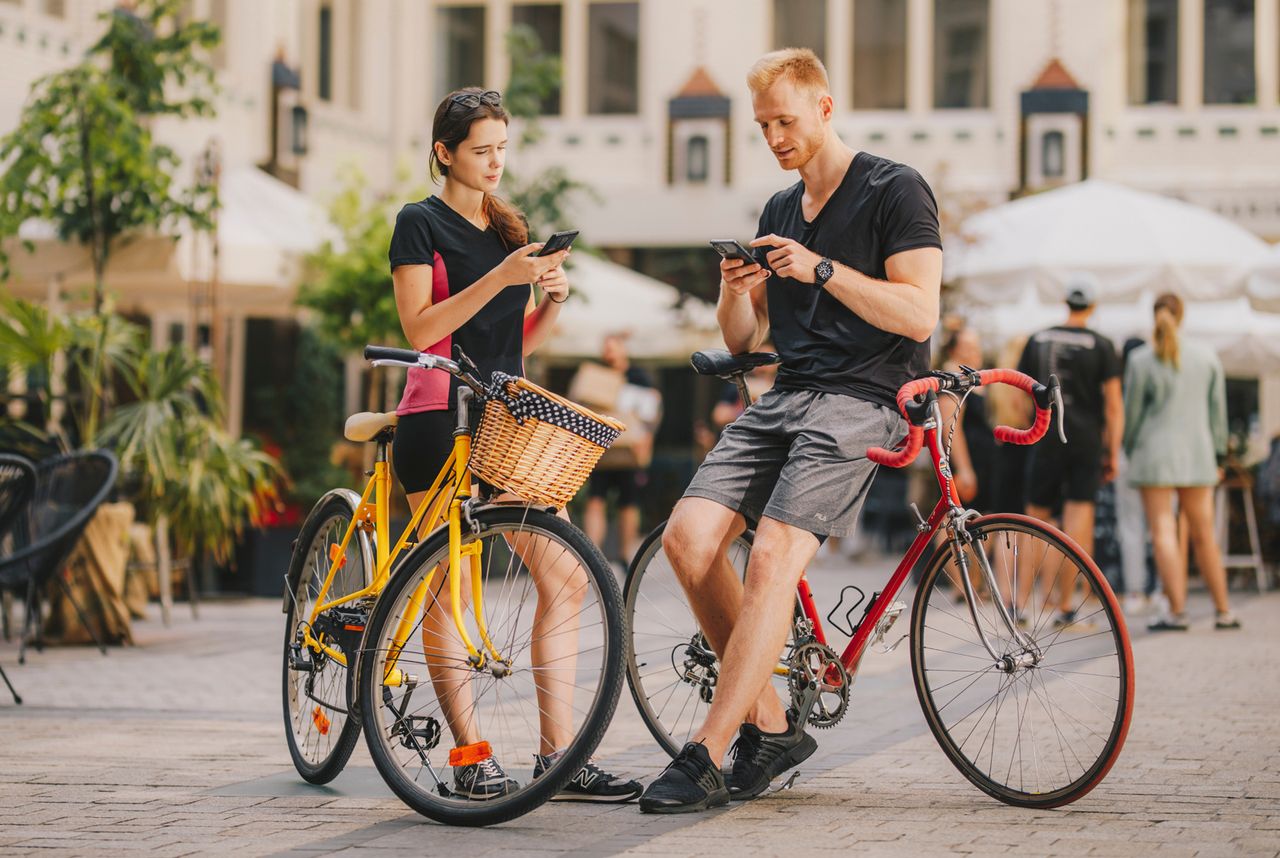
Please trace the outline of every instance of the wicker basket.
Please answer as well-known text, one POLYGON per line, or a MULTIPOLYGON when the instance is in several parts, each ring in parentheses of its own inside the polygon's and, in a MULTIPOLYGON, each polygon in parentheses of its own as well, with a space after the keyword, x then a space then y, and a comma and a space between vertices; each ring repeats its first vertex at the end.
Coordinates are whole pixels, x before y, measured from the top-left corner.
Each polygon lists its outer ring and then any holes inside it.
POLYGON ((605 450, 626 427, 619 421, 593 412, 521 378, 507 377, 501 385, 510 402, 488 399, 472 446, 471 469, 481 479, 526 500, 561 507, 574 497, 605 450), (554 423, 551 419, 572 424, 579 431, 554 423))

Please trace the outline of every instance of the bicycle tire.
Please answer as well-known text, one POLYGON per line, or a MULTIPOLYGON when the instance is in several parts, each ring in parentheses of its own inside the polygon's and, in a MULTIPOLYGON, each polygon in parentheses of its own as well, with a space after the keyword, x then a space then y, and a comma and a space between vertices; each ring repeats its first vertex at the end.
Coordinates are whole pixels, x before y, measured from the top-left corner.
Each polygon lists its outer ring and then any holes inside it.
MULTIPOLYGON (((1121 752, 1131 720, 1134 695, 1133 655, 1123 617, 1113 592, 1093 561, 1066 534, 1037 520, 1013 513, 976 518, 966 529, 986 550, 999 586, 1016 594, 1018 626, 1040 651, 1035 665, 994 662, 975 633, 967 599, 938 587, 943 580, 959 581, 951 549, 946 542, 935 551, 920 585, 913 609, 911 636, 913 680, 927 723, 945 754, 967 780, 997 800, 1018 807, 1045 809, 1072 803, 1090 792, 1109 772, 1121 752), (1072 593, 1069 604, 1078 606, 1070 616, 1059 615, 1063 590, 1072 593), (994 681, 997 690, 984 700, 994 681), (1061 584, 1069 574, 1070 590, 1061 584), (1035 729, 1043 721, 1044 736, 1035 729), (1077 603, 1080 581, 1085 585, 1077 603)), ((978 592, 975 610, 998 654, 1014 658, 1022 651, 989 594, 978 592)), ((976 548, 966 548, 970 562, 977 560, 976 548)))
MULTIPOLYGON (((333 780, 345 767, 357 742, 361 728, 360 718, 351 716, 352 692, 349 669, 319 653, 307 651, 306 656, 316 668, 310 671, 300 671, 291 666, 301 615, 309 615, 313 600, 328 571, 329 546, 339 544, 360 500, 353 492, 336 491, 319 501, 306 518, 293 551, 285 584, 285 629, 282 662, 282 688, 285 731, 291 758, 299 774, 309 783, 324 784, 333 780), (321 688, 317 693, 314 686, 319 677, 321 688), (308 693, 308 674, 312 684, 308 693)), ((367 533, 357 529, 347 550, 347 563, 336 573, 327 600, 367 587, 372 575, 373 549, 367 533)), ((350 660, 358 656, 356 648, 343 654, 350 660)))
MULTIPOLYGON (((690 653, 679 649, 697 644, 694 635, 702 635, 696 620, 689 611, 687 619, 693 626, 685 628, 686 619, 672 620, 664 607, 671 604, 688 605, 685 596, 674 578, 663 587, 666 597, 661 608, 642 592, 647 575, 650 582, 673 574, 668 559, 660 562, 661 573, 649 573, 656 559, 664 554, 661 541, 667 522, 662 522, 645 538, 632 561, 624 586, 624 609, 630 637, 627 653, 627 682, 638 711, 649 732, 666 753, 674 758, 691 738, 691 732, 702 723, 698 713, 704 714, 710 704, 690 680, 680 678, 682 665, 675 662, 690 653), (655 700, 670 687, 673 699, 682 681, 690 687, 690 697, 672 720, 675 730, 663 720, 671 704, 670 697, 655 710, 655 700), (671 671, 662 667, 652 668, 649 658, 663 655, 669 649, 671 656, 671 671), (648 600, 651 604, 645 615, 662 615, 662 621, 647 616, 637 617, 641 604, 648 600), (688 731, 681 731, 688 702, 695 706, 687 721, 688 731), (654 624, 667 626, 672 634, 661 634, 654 624), (681 628, 676 630, 671 622, 682 623, 681 628)), ((748 529, 730 544, 730 561, 745 574, 746 564, 753 544, 754 532, 748 529)), ((718 676, 719 659, 714 657, 710 671, 718 676)), ((797 602, 796 620, 805 620, 797 602)), ((704 647, 698 646, 694 654, 702 656, 704 647)))
MULTIPOLYGON (((397 656, 396 668, 407 672, 413 663, 410 649, 422 638, 424 668, 428 672, 425 637, 420 631, 426 611, 410 614, 412 598, 428 571, 449 557, 447 529, 440 528, 420 543, 397 567, 397 573, 379 598, 366 629, 357 684, 366 743, 375 764, 391 790, 413 810, 436 821, 454 825, 483 826, 507 821, 532 811, 557 794, 591 757, 610 723, 621 691, 625 637, 619 590, 612 569, 598 549, 578 528, 543 509, 525 506, 495 505, 475 510, 464 528, 464 541, 490 540, 482 556, 492 558, 502 553, 495 545, 513 545, 504 534, 528 534, 558 545, 586 572, 586 583, 597 607, 580 609, 579 615, 599 616, 598 627, 588 633, 599 640, 599 647, 581 647, 582 630, 575 620, 574 688, 583 662, 599 664, 600 677, 574 735, 549 769, 505 795, 483 801, 448 795, 451 767, 426 759, 449 728, 444 706, 410 708, 409 697, 421 689, 436 697, 435 685, 430 676, 396 700, 385 683, 388 642, 404 617, 417 618, 397 656), (430 711, 438 712, 445 724, 435 723, 436 745, 422 737, 433 720, 430 711), (416 772, 396 756, 397 752, 418 767, 416 772), (600 657, 582 659, 583 654, 599 649, 600 657)), ((527 673, 533 683, 550 681, 547 665, 524 667, 516 645, 532 649, 533 635, 517 644, 520 622, 532 621, 537 608, 526 609, 532 574, 518 572, 523 566, 515 548, 509 550, 512 582, 524 573, 525 596, 516 597, 515 584, 498 586, 490 572, 482 571, 491 594, 485 596, 487 624, 501 651, 513 661, 511 674, 477 690, 472 683, 490 682, 484 671, 461 664, 448 669, 475 671, 468 675, 469 697, 488 698, 501 708, 503 692, 489 690, 510 679, 509 710, 519 706, 521 687, 516 680, 527 673), (519 607, 513 617, 504 620, 493 608, 504 600, 519 607)), ((493 756, 509 764, 518 739, 506 740, 514 714, 472 715, 480 709, 474 702, 466 709, 467 717, 489 721, 485 740, 494 746, 493 756)), ((444 576, 431 579, 433 587, 444 588, 444 576)), ((535 700, 539 716, 545 712, 542 699, 535 700)), ((474 630, 474 616, 469 613, 468 624, 474 630)))

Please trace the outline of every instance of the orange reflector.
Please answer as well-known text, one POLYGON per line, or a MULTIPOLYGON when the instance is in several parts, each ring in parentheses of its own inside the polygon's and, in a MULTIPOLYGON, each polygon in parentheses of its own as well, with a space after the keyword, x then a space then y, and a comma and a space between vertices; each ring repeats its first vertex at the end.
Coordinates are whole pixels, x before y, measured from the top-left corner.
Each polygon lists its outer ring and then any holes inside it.
POLYGON ((321 735, 328 735, 331 724, 330 719, 325 716, 319 706, 316 706, 313 712, 313 722, 321 735))
POLYGON ((344 553, 340 552, 341 546, 340 544, 335 543, 330 545, 329 556, 331 563, 334 561, 342 554, 341 559, 337 564, 338 568, 344 567, 347 561, 347 559, 344 553))
POLYGON ((343 628, 348 631, 364 631, 365 627, 364 625, 360 625, 346 624, 343 628))
POLYGON ((476 764, 492 756, 492 751, 490 745, 486 740, 474 744, 457 747, 451 750, 449 756, 449 766, 456 767, 476 764))

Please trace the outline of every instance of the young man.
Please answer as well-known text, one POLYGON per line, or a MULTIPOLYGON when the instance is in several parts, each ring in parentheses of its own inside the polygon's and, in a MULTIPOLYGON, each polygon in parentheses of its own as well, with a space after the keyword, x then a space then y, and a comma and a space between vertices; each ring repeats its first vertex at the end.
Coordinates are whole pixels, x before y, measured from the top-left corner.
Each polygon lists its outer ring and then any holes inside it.
POLYGON ((870 445, 891 446, 905 431, 893 403, 899 386, 929 369, 929 338, 938 320, 942 259, 936 203, 925 181, 910 167, 848 148, 832 129, 833 104, 824 67, 811 50, 787 49, 763 56, 747 74, 755 118, 781 168, 799 171, 801 181, 773 196, 765 206, 753 246, 764 250, 768 267, 724 260, 718 316, 727 347, 736 354, 757 349, 769 332, 783 361, 774 388, 727 428, 673 512, 663 541, 701 626, 722 661, 719 679, 707 719, 686 747, 642 795, 641 810, 658 814, 694 811, 760 795, 772 779, 812 754, 817 745, 769 686, 770 675, 785 642, 798 580, 824 538, 851 535, 875 468, 865 457, 870 445), (744 528, 744 517, 758 524, 745 582, 739 580, 725 555, 725 546, 744 528), (738 737, 728 782, 718 768, 736 733, 738 737))
MULTIPOLYGON (((1113 480, 1118 465, 1124 418, 1119 359, 1112 341, 1087 327, 1097 299, 1097 284, 1090 276, 1079 274, 1069 279, 1064 296, 1069 313, 1065 324, 1036 333, 1027 342, 1017 368, 1043 382, 1056 373, 1063 388, 1065 445, 1053 431, 1031 450, 1027 486, 1027 514, 1048 522, 1060 511, 1063 530, 1091 555, 1094 547, 1095 499, 1101 482, 1113 480)), ((1058 611, 1053 627, 1064 628, 1074 624, 1075 573, 1064 570, 1058 585, 1058 611)))

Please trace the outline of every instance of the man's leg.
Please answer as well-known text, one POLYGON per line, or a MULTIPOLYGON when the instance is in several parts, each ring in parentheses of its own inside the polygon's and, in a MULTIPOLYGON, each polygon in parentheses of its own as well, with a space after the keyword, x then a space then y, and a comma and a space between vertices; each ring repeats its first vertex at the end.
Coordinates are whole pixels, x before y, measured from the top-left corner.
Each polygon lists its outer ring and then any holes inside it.
MULTIPOLYGON (((686 497, 678 503, 663 534, 663 548, 689 600, 690 606, 710 644, 721 659, 721 678, 724 673, 724 657, 742 607, 744 587, 738 572, 728 560, 727 551, 730 544, 746 528, 742 516, 714 501, 698 497, 686 497)), ((746 719, 769 733, 786 729, 785 711, 775 694, 767 685, 759 694, 746 719)), ((752 559, 758 549, 753 548, 752 559)))
MULTIPOLYGON (((1095 503, 1091 502, 1069 500, 1064 503, 1063 520, 1063 529, 1083 550, 1087 555, 1092 556, 1094 547, 1095 503)), ((1059 577, 1058 586, 1059 607, 1062 612, 1072 611, 1076 589, 1076 579, 1078 574, 1075 570, 1064 568, 1059 577)))
MULTIPOLYGON (((773 671, 785 643, 799 579, 819 547, 819 540, 811 533, 766 517, 758 528, 748 566, 744 596, 735 629, 725 650, 715 696, 703 726, 693 733, 706 748, 712 761, 722 760, 746 715, 767 695, 780 708, 777 697, 768 685, 773 671)), ((784 715, 780 724, 761 726, 766 732, 777 732, 787 727, 784 715)))

